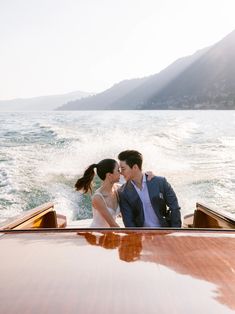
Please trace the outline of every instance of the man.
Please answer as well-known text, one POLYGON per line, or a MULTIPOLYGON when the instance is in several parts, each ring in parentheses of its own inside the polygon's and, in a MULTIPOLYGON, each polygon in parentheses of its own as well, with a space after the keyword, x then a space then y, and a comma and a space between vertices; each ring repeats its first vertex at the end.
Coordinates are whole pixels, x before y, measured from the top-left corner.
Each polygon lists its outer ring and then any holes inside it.
POLYGON ((154 176, 150 181, 146 179, 146 175, 142 173, 142 165, 143 159, 142 154, 134 150, 127 150, 120 153, 118 156, 120 163, 121 173, 127 181, 119 190, 119 202, 124 224, 127 227, 181 227, 181 220, 180 209, 176 195, 171 186, 164 177, 154 176), (167 205, 169 208, 167 211, 167 205))

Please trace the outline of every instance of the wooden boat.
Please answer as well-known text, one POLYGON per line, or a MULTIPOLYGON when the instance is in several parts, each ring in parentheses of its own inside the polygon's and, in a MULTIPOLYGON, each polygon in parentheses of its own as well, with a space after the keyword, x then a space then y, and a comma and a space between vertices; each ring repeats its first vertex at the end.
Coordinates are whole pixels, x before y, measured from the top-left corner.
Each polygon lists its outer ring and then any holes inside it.
MULTIPOLYGON (((60 214, 55 211, 53 203, 49 202, 42 205, 38 207, 28 211, 12 219, 3 225, 0 229, 4 230, 13 229, 17 230, 21 229, 50 228, 67 228, 67 221, 66 216, 60 214)), ((228 214, 223 214, 220 212, 211 209, 200 203, 196 203, 196 208, 194 213, 185 216, 183 222, 183 228, 214 228, 231 229, 235 229, 235 218, 228 216, 228 214)), ((89 228, 89 225, 85 223, 84 226, 89 228)), ((77 227, 81 227, 81 224, 78 224, 77 227)), ((76 227, 76 223, 72 226, 76 227)))
POLYGON ((231 229, 235 229, 235 218, 227 214, 223 213, 213 210, 206 206, 202 204, 198 203, 196 203, 196 209, 193 214, 186 215, 184 218, 183 227, 186 228, 216 228, 231 229))
POLYGON ((54 210, 54 204, 50 202, 42 205, 31 210, 27 211, 16 217, 12 218, 6 223, 1 227, 1 229, 6 230, 11 229, 13 230, 37 228, 65 228, 67 224, 67 221, 66 216, 62 215, 58 213, 54 210))
POLYGON ((13 313, 131 313, 235 313, 235 222, 232 218, 220 214, 198 203, 195 214, 186 216, 184 223, 184 228, 178 229, 173 228, 169 229, 119 228, 102 229, 70 228, 66 227, 66 218, 55 213, 52 203, 50 203, 33 210, 1 227, 0 234, 0 243, 1 261, 0 276, 1 280, 0 291, 0 313, 8 314, 13 313))

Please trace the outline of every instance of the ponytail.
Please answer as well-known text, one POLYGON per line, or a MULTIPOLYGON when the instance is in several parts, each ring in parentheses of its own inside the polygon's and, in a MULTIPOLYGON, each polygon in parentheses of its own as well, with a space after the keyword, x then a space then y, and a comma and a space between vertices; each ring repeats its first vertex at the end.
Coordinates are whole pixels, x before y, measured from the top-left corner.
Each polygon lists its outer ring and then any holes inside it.
POLYGON ((98 164, 93 164, 88 167, 85 171, 82 178, 78 179, 75 185, 76 190, 78 191, 83 190, 85 194, 86 193, 89 192, 87 191, 92 192, 91 184, 95 174, 94 168, 97 168, 97 174, 100 179, 104 181, 107 173, 113 173, 114 170, 116 165, 117 165, 117 161, 113 159, 103 159, 105 160, 101 160, 98 164))
POLYGON ((86 193, 89 191, 91 192, 92 191, 91 184, 93 179, 95 175, 94 167, 95 169, 97 166, 97 164, 93 164, 89 166, 85 171, 82 178, 78 179, 75 185, 76 191, 83 190, 85 194, 86 193))

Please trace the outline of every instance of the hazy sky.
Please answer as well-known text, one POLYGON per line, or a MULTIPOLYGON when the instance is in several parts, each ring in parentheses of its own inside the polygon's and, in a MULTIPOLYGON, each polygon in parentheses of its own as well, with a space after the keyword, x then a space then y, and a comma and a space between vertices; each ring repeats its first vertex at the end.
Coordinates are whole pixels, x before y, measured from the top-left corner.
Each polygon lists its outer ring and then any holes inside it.
POLYGON ((97 92, 105 90, 121 80, 145 76, 157 73, 179 57, 185 56, 193 53, 197 50, 213 44, 235 29, 235 0, 98 0, 0 0, 0 100, 21 97, 30 97, 44 95, 65 93, 78 90, 92 92, 97 92))

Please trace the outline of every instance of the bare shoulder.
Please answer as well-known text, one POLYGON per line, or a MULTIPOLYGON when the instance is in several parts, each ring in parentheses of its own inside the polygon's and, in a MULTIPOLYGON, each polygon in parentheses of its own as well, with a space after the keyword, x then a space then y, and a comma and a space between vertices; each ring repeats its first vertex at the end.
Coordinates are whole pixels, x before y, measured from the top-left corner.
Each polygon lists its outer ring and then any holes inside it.
POLYGON ((95 202, 103 202, 103 198, 101 192, 98 191, 100 190, 96 190, 94 194, 92 195, 91 200, 92 198, 92 203, 95 202))

